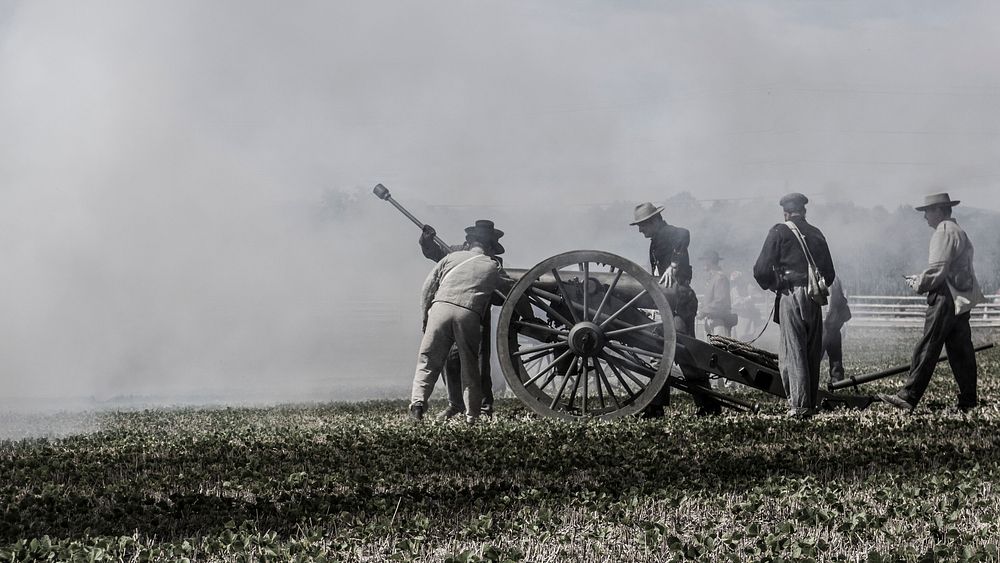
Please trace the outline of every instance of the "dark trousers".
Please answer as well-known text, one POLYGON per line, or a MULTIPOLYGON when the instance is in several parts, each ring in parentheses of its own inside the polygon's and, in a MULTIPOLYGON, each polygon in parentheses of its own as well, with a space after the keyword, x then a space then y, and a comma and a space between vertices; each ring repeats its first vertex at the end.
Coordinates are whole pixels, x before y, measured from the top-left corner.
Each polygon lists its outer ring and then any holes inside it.
POLYGON ((839 381, 843 380, 844 376, 842 345, 842 336, 841 331, 844 323, 824 323, 822 343, 823 351, 828 360, 829 366, 829 376, 831 382, 839 381))
POLYGON ((970 313, 956 315, 954 301, 947 287, 929 294, 923 336, 914 349, 909 378, 898 396, 916 407, 928 385, 943 347, 947 350, 948 360, 959 388, 958 407, 972 407, 977 405, 977 368, 971 335, 970 320, 970 313))
MULTIPOLYGON (((698 303, 696 295, 686 285, 687 291, 677 293, 680 297, 677 310, 685 314, 674 316, 675 331, 679 334, 695 337, 695 319, 696 319, 698 303)), ((721 405, 716 399, 694 392, 692 396, 695 403, 701 413, 716 413, 721 412, 721 405)), ((668 382, 661 389, 646 408, 659 415, 665 406, 669 405, 671 388, 668 382)), ((689 373, 685 370, 684 375, 687 382, 694 387, 710 389, 710 382, 706 373, 689 373)))
MULTIPOLYGON (((481 377, 482 411, 492 411, 494 400, 491 373, 491 319, 490 311, 488 307, 483 316, 482 331, 482 337, 479 356, 479 365, 481 377)), ((461 374, 461 363, 457 346, 453 346, 449 352, 444 369, 444 379, 450 407, 459 412, 465 412, 461 374)))

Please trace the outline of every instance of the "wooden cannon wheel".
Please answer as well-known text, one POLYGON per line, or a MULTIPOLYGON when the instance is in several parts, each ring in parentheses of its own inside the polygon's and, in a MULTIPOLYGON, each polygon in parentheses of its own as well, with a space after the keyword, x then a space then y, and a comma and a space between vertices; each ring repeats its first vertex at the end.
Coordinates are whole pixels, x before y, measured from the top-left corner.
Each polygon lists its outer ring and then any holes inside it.
POLYGON ((590 419, 613 419, 636 414, 646 407, 665 384, 674 359, 675 335, 672 311, 662 290, 652 276, 635 263, 611 253, 589 250, 576 250, 548 258, 523 274, 509 292, 499 318, 497 336, 498 358, 508 385, 518 398, 539 414, 571 420, 590 419), (656 309, 659 319, 645 311, 656 309))

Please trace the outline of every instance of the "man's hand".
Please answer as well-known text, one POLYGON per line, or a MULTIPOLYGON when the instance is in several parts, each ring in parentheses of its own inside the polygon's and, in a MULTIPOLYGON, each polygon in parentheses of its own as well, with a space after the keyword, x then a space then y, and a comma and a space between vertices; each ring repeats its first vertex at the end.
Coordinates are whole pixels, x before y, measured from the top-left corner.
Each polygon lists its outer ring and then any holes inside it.
POLYGON ((676 285, 676 271, 677 267, 676 264, 671 264, 664 272, 659 281, 660 285, 664 287, 672 287, 676 285))
POLYGON ((433 239, 436 235, 436 230, 431 225, 425 224, 422 229, 421 240, 429 240, 433 239))
POLYGON ((920 279, 918 275, 908 275, 904 277, 905 281, 908 286, 915 291, 918 291, 919 283, 920 279))

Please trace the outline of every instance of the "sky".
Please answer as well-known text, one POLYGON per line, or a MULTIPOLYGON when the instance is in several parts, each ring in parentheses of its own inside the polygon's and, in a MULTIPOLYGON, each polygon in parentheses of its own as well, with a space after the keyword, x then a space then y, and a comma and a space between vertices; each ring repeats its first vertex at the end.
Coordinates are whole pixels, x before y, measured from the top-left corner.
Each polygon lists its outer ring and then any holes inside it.
POLYGON ((989 2, 818 1, 752 2, 441 1, 409 2, 103 1, 91 3, 6 0, 0 4, 0 251, 0 385, 8 397, 190 397, 351 398, 361 378, 373 394, 405 394, 419 336, 416 294, 429 265, 413 248, 414 229, 367 192, 381 181, 402 201, 428 213, 453 207, 478 218, 495 208, 568 209, 624 201, 658 201, 685 190, 699 199, 777 197, 798 190, 819 201, 888 207, 918 203, 925 193, 946 190, 970 205, 1000 212, 995 185, 1000 179, 1000 5, 989 2), (343 214, 323 212, 331 197, 347 202, 343 214))

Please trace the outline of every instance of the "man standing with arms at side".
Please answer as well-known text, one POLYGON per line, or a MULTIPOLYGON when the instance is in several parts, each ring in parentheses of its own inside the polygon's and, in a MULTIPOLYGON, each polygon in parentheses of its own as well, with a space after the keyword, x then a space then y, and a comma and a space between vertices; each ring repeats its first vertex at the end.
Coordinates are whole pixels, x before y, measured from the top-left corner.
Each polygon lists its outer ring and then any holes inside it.
POLYGON ((704 302, 700 308, 699 316, 704 318, 706 336, 715 334, 731 338, 731 329, 737 322, 732 310, 731 289, 729 276, 722 269, 720 264, 721 258, 717 251, 711 250, 700 256, 705 264, 705 270, 709 277, 704 302))
MULTIPOLYGON (((668 224, 661 215, 664 207, 658 207, 649 202, 645 202, 635 207, 634 220, 630 225, 637 226, 641 234, 650 240, 649 255, 652 273, 658 277, 673 310, 676 333, 694 337, 694 325, 698 309, 697 296, 690 286, 693 274, 688 251, 691 233, 686 229, 668 224)), ((665 385, 648 407, 642 416, 650 418, 663 417, 665 407, 669 402, 670 385, 665 385)), ((700 415, 721 413, 721 407, 718 402, 710 397, 693 394, 700 415)), ((707 375, 704 380, 688 379, 694 386, 709 387, 707 375)))
MULTIPOLYGON (((461 364, 457 348, 453 347, 448 354, 443 373, 449 403, 445 410, 439 413, 436 417, 443 420, 462 413, 466 410, 462 391, 461 364)), ((491 372, 491 312, 488 306, 483 315, 482 334, 482 342, 479 355, 479 365, 482 382, 482 415, 491 416, 494 411, 494 399, 491 372)), ((431 225, 424 225, 419 241, 423 255, 436 263, 452 252, 467 249, 469 244, 444 248, 435 241, 436 231, 431 225)), ((467 234, 475 230, 485 233, 489 233, 492 239, 488 255, 496 259, 502 270, 503 261, 498 255, 504 253, 506 249, 498 242, 505 232, 495 228, 494 222, 490 220, 477 220, 474 226, 466 228, 467 234)))
POLYGON ((927 293, 927 307, 923 336, 914 349, 908 381, 896 395, 879 395, 880 399, 898 408, 909 411, 917 406, 929 383, 942 347, 946 347, 948 360, 959 388, 957 408, 965 412, 977 406, 977 366, 971 337, 970 314, 972 307, 985 300, 973 269, 974 249, 969 237, 952 216, 952 209, 960 201, 952 201, 947 193, 927 195, 923 206, 916 207, 916 211, 922 211, 929 226, 934 230, 929 247, 929 265, 921 274, 906 277, 907 284, 919 294, 927 293))
POLYGON ((774 321, 780 325, 779 370, 790 407, 788 414, 795 417, 809 417, 816 412, 822 349, 822 306, 808 295, 810 260, 828 286, 835 281, 835 272, 826 239, 822 232, 805 220, 808 198, 801 193, 792 193, 783 197, 779 202, 784 212, 785 223, 776 224, 769 231, 753 270, 754 277, 761 288, 774 291, 776 296, 774 321), (811 260, 805 255, 808 250, 811 260))
POLYGON ((499 283, 499 264, 486 253, 492 250, 492 232, 473 227, 467 234, 468 249, 451 252, 441 259, 425 280, 422 291, 424 335, 420 345, 417 365, 412 386, 410 412, 412 419, 421 419, 434 386, 452 346, 457 347, 461 365, 461 376, 467 423, 475 423, 481 412, 481 379, 479 371, 479 351, 482 339, 482 318, 499 283))
POLYGON ((843 355, 842 346, 842 329, 845 323, 853 317, 845 294, 842 287, 841 279, 838 277, 830 287, 829 305, 827 313, 823 323, 823 353, 827 357, 829 366, 829 382, 834 383, 844 379, 843 355))

